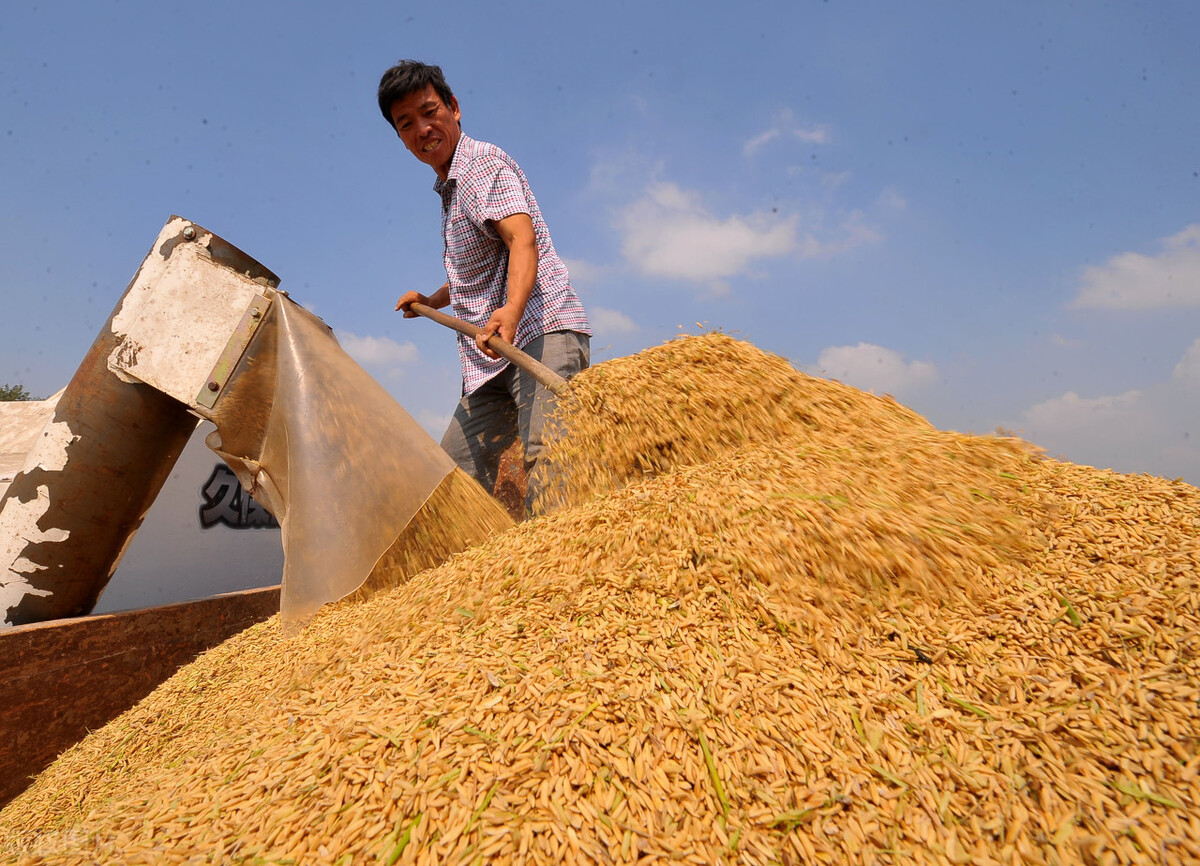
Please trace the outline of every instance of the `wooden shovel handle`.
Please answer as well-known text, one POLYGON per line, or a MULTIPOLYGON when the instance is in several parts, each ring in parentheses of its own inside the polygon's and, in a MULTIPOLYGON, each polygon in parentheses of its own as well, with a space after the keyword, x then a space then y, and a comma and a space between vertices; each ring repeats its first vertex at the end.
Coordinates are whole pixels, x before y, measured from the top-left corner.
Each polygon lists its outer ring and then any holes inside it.
MULTIPOLYGON (((531 374, 539 382, 555 393, 560 393, 566 387, 567 381, 540 362, 497 335, 493 335, 487 342, 488 347, 519 368, 531 374)), ((435 308, 414 301, 409 307, 412 312, 450 328, 474 339, 482 330, 460 319, 441 312, 435 308)))

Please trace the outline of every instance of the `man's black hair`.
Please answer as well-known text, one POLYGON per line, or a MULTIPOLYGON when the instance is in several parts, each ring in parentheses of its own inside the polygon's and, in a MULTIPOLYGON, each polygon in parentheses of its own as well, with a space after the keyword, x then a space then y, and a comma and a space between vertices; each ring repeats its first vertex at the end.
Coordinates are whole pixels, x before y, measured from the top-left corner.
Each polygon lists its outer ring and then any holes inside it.
POLYGON ((378 90, 378 101, 380 109, 389 126, 393 125, 391 110, 393 103, 415 92, 420 91, 431 85, 446 106, 450 106, 453 94, 439 66, 426 64, 413 60, 402 60, 396 65, 388 69, 381 78, 378 90))

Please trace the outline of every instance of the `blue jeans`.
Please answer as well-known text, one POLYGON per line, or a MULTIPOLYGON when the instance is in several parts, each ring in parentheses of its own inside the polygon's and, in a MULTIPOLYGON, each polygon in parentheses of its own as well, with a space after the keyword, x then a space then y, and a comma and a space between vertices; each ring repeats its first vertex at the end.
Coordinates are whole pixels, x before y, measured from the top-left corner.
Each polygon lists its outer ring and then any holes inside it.
MULTIPOLYGON (((522 441, 527 481, 526 508, 530 515, 542 483, 537 470, 538 460, 545 446, 546 422, 555 405, 555 395, 530 374, 509 363, 503 371, 460 400, 440 445, 460 467, 477 480, 490 494, 495 488, 501 456, 518 435, 522 441)), ((567 380, 590 364, 590 338, 573 330, 546 333, 520 348, 567 380)))

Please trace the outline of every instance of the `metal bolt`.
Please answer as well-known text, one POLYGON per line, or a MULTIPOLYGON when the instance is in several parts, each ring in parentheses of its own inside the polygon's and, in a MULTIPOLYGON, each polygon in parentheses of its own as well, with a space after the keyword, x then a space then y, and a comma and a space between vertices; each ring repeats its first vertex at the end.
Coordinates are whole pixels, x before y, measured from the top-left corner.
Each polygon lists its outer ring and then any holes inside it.
POLYGON ((210 391, 215 392, 219 390, 220 386, 218 382, 214 381, 209 381, 207 386, 210 391))
POLYGON ((251 312, 252 318, 257 319, 261 317, 262 313, 259 308, 254 308, 251 312))
POLYGON ((196 236, 196 229, 192 226, 187 226, 183 231, 183 235, 186 240, 193 240, 196 236))

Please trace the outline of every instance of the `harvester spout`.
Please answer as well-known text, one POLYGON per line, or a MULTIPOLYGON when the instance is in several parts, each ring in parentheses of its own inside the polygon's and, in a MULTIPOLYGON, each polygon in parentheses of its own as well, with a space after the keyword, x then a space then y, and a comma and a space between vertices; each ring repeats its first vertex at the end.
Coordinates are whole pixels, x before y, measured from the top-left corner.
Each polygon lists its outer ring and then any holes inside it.
POLYGON ((169 219, 80 366, 18 474, 0 497, 0 612, 6 626, 90 613, 199 420, 211 420, 218 429, 206 441, 238 475, 243 487, 280 520, 285 555, 281 608, 286 623, 302 623, 320 606, 357 590, 374 571, 385 585, 413 569, 430 565, 511 522, 477 485, 466 484, 449 457, 384 390, 341 349, 328 326, 289 299, 273 273, 219 237, 181 217, 169 219), (438 522, 429 509, 449 496, 475 517, 463 531, 442 535, 423 557, 397 556, 394 546, 421 512, 427 522, 438 522))

